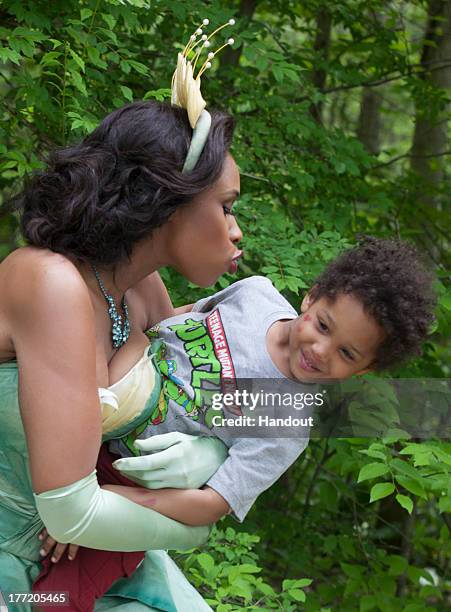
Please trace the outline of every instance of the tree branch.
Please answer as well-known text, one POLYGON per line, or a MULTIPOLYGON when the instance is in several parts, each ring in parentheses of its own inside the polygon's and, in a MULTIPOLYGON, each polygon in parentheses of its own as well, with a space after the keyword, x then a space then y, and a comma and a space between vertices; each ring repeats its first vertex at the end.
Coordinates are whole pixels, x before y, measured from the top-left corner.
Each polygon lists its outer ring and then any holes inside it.
POLYGON ((431 158, 440 157, 444 156, 451 155, 451 150, 450 150, 435 154, 417 155, 411 154, 410 152, 396 156, 388 161, 377 164, 371 167, 371 170, 391 165, 402 159, 409 158, 431 158))
MULTIPOLYGON (((376 87, 386 83, 398 80, 412 75, 420 76, 428 72, 432 72, 446 68, 451 66, 451 58, 447 58, 446 61, 450 60, 450 63, 443 63, 445 60, 441 60, 440 65, 432 68, 416 70, 412 70, 415 68, 422 68, 421 64, 412 65, 407 72, 391 76, 387 76, 387 78, 380 78, 374 81, 365 81, 355 84, 346 84, 326 89, 320 90, 320 93, 325 95, 339 91, 343 91, 360 88, 361 87, 376 87)), ((308 100, 310 96, 302 96, 293 100, 294 103, 297 103, 308 100)), ((390 75, 391 71, 385 74, 390 75)))

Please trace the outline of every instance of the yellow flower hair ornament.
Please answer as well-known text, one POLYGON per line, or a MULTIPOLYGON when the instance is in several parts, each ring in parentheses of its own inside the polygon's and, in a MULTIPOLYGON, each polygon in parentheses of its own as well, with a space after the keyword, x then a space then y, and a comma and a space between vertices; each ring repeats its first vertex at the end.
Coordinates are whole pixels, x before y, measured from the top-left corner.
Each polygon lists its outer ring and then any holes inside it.
POLYGON ((171 103, 187 110, 189 121, 193 131, 192 139, 182 171, 186 173, 194 169, 205 145, 211 125, 211 116, 205 108, 206 104, 200 91, 202 74, 211 67, 211 60, 225 47, 234 43, 234 39, 230 38, 214 52, 210 51, 195 76, 195 71, 202 51, 209 48, 211 44, 210 39, 225 27, 235 25, 235 20, 231 19, 208 35, 201 28, 209 25, 209 19, 204 19, 202 23, 191 36, 182 53, 178 54, 177 66, 172 79, 172 88, 171 103))

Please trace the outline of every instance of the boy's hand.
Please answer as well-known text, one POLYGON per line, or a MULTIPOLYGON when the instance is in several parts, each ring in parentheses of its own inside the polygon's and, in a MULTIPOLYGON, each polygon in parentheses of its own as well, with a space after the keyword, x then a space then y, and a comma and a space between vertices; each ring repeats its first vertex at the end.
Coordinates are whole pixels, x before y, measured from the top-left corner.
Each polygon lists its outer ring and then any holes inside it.
POLYGON ((169 488, 197 489, 208 481, 227 457, 227 448, 219 439, 211 437, 193 436, 179 432, 170 433, 153 436, 147 439, 135 441, 135 447, 148 454, 138 457, 123 458, 115 461, 112 465, 128 478, 144 487, 152 489, 169 488))
POLYGON ((69 560, 73 560, 78 552, 79 547, 78 545, 58 543, 55 539, 50 536, 45 528, 40 533, 38 537, 42 544, 40 551, 41 558, 46 556, 53 550, 51 561, 56 564, 61 558, 68 546, 68 556, 69 560))

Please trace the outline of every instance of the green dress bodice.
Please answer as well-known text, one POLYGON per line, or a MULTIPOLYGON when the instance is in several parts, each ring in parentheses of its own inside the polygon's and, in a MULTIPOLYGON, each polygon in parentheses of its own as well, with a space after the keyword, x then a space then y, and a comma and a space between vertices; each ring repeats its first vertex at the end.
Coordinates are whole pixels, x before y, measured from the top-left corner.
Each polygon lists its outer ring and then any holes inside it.
MULTIPOLYGON (((4 597, 8 593, 31 592, 32 585, 40 571, 40 544, 38 536, 43 526, 34 504, 29 465, 27 446, 19 408, 18 395, 19 372, 15 361, 0 364, 0 589, 4 597)), ((97 601, 95 610, 126 610, 130 612, 141 610, 161 610, 176 612, 187 609, 205 612, 211 609, 189 583, 165 551, 148 551, 143 562, 130 578, 118 580, 106 595, 97 601)), ((123 436, 149 417, 158 399, 160 388, 160 380, 157 374, 149 394, 149 387, 144 385, 142 376, 155 371, 149 349, 130 372, 107 391, 105 416, 109 418, 108 433, 104 433, 103 440, 123 436), (121 410, 125 407, 133 407, 124 421, 121 410)), ((15 612, 31 612, 30 604, 8 604, 8 610, 15 612)))

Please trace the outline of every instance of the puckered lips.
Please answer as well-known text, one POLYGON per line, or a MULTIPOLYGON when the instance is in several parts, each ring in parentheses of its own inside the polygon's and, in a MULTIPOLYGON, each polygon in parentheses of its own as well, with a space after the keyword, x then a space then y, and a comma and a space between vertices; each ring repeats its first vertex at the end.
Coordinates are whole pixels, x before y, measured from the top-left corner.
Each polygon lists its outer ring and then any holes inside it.
POLYGON ((229 273, 234 274, 237 272, 239 258, 241 257, 243 252, 240 250, 238 251, 236 251, 236 252, 230 263, 228 270, 229 273))

